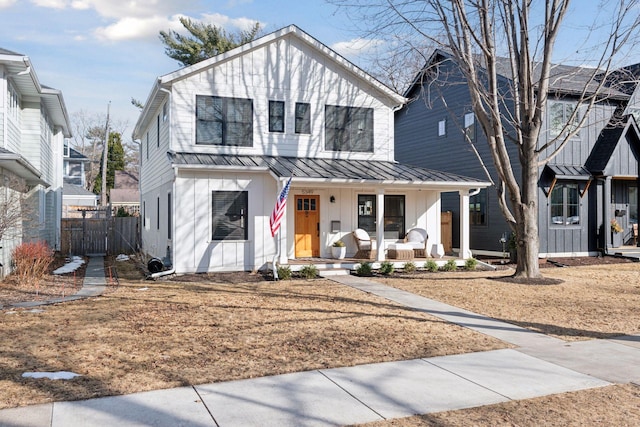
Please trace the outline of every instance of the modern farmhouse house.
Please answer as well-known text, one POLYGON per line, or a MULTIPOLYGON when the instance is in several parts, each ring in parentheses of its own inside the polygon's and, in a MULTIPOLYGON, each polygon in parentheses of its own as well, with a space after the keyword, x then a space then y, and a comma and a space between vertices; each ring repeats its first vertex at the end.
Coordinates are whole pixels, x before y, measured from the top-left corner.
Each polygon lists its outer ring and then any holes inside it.
MULTIPOLYGON (((141 146, 140 180, 143 251, 152 256, 170 260, 176 273, 265 269, 278 253, 278 263, 287 264, 291 259, 329 257, 331 244, 341 239, 346 243, 348 255, 356 255, 358 245, 351 232, 359 228, 377 242, 376 260, 384 259, 386 244, 400 240, 414 226, 428 231, 428 245, 440 243, 441 192, 459 192, 462 205, 468 202, 470 192, 488 185, 486 181, 404 165, 394 161, 394 113, 406 100, 295 26, 289 26, 228 52, 157 78, 132 134, 141 146), (290 177, 291 185, 279 235, 272 237, 269 221, 277 197, 290 177)), ((468 232, 464 215, 459 224, 464 249, 468 232)))
MULTIPOLYGON (((621 245, 637 245, 638 199, 640 144, 638 125, 640 106, 637 90, 638 65, 618 70, 606 78, 606 96, 591 109, 582 128, 557 156, 539 170, 539 220, 540 256, 581 256, 618 251, 621 245), (612 220, 620 226, 620 232, 612 232, 612 220)), ((485 136, 475 121, 466 80, 447 52, 437 50, 404 96, 412 99, 405 108, 396 113, 396 159, 401 162, 472 176, 478 179, 491 180, 495 185, 482 190, 471 198, 466 214, 470 219, 471 250, 475 253, 500 253, 505 251, 510 231, 500 211, 496 188, 498 181, 485 136), (471 139, 475 152, 466 137, 471 139)), ((540 138, 540 146, 559 134, 573 110, 578 109, 577 121, 585 115, 586 107, 577 101, 584 87, 593 88, 588 83, 593 70, 566 66, 554 66, 546 113, 540 138)), ((461 216, 460 204, 455 193, 443 196, 442 209, 452 211, 455 219, 461 216)), ((506 95, 512 84, 506 62, 502 69, 502 89, 506 95)), ((514 173, 518 178, 522 171, 517 160, 517 147, 513 143, 510 153, 514 166, 514 173)), ((454 246, 459 245, 459 236, 454 228, 454 246)))
POLYGON ((7 226, 0 242, 0 254, 1 274, 5 275, 10 271, 11 253, 16 246, 24 241, 45 240, 52 249, 58 249, 60 242, 60 222, 62 211, 63 163, 63 147, 64 137, 71 137, 69 119, 61 91, 41 85, 29 57, 0 48, 0 203, 7 226))

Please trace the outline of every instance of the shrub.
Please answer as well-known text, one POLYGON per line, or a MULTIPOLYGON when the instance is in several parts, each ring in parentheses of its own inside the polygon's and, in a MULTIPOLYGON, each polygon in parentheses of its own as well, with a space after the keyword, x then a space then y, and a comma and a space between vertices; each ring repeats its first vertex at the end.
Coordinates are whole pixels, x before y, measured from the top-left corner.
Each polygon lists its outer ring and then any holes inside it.
POLYGON ((372 264, 369 262, 364 262, 359 265, 356 270, 356 274, 359 276, 371 276, 372 274, 373 269, 372 268, 372 264))
POLYGON ((443 270, 446 271, 455 271, 457 268, 456 261, 453 259, 451 259, 447 261, 443 267, 443 270))
POLYGON ((37 286, 47 270, 54 257, 54 253, 45 242, 34 242, 32 243, 22 243, 13 250, 12 257, 14 268, 14 272, 19 279, 20 283, 37 286))
POLYGON ((385 275, 389 275, 393 273, 395 268, 393 263, 388 261, 385 261, 381 263, 380 268, 379 270, 381 274, 385 275))
POLYGON ((425 262, 424 268, 428 271, 433 272, 437 272, 439 268, 437 264, 434 260, 429 260, 425 262))
POLYGON ((318 277, 319 273, 317 267, 314 265, 309 265, 301 268, 300 272, 299 272, 301 277, 305 279, 313 279, 318 277))
POLYGON ((415 272, 417 268, 416 264, 413 262, 409 261, 404 264, 404 268, 403 268, 405 272, 410 273, 415 272))
POLYGON ((288 265, 284 265, 286 266, 278 266, 277 269, 277 273, 280 280, 287 280, 291 279, 292 275, 292 271, 288 265))
POLYGON ((464 265, 465 270, 475 270, 477 267, 477 260, 474 258, 470 258, 465 261, 465 267, 464 265))

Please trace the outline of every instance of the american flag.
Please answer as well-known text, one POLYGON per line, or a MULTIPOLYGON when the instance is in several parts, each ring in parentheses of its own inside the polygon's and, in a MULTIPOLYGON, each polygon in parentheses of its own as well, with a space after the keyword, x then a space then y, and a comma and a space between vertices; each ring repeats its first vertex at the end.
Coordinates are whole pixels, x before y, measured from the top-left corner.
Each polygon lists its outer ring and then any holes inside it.
POLYGON ((286 206, 287 197, 290 189, 291 177, 290 177, 279 195, 270 218, 270 225, 272 236, 273 238, 279 229, 281 224, 282 217, 284 213, 286 206))

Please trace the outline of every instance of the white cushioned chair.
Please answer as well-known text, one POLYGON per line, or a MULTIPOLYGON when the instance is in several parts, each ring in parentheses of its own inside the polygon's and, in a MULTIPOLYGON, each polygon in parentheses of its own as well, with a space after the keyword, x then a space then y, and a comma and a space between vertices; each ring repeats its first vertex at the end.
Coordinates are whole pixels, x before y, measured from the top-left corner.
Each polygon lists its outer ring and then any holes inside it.
POLYGON ((352 233, 358 249, 357 253, 354 256, 354 258, 375 259, 376 257, 376 241, 372 240, 368 233, 362 229, 355 229, 352 233))
POLYGON ((428 234, 426 230, 421 228, 413 228, 407 232, 404 240, 406 244, 410 244, 414 252, 414 257, 425 258, 427 255, 426 247, 427 247, 428 234))

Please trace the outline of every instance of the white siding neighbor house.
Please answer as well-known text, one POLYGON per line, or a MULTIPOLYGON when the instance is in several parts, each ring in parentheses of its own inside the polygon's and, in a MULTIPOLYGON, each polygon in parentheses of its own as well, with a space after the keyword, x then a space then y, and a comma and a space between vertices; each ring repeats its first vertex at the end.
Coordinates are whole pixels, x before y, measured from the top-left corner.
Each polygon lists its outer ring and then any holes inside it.
MULTIPOLYGON (((9 272, 12 250, 20 243, 26 241, 46 241, 52 249, 60 249, 60 220, 62 211, 63 161, 63 147, 64 137, 71 137, 69 119, 61 91, 41 85, 29 57, 0 48, 0 204, 14 206, 16 200, 25 199, 27 203, 18 204, 19 216, 4 233, 0 245, 0 261, 3 276, 9 272)), ((6 215, 6 209, 0 215, 6 215)))
MULTIPOLYGON (((228 52, 157 78, 135 127, 133 136, 141 145, 140 181, 143 252, 170 262, 175 273, 256 270, 267 268, 277 254, 280 265, 292 260, 331 256, 331 245, 341 238, 346 244, 348 257, 357 253, 357 244, 351 232, 363 228, 378 244, 376 260, 384 260, 386 246, 401 239, 414 226, 428 231, 428 247, 440 243, 440 192, 460 192, 462 203, 468 203, 469 193, 489 184, 475 179, 400 164, 394 161, 394 114, 407 100, 295 26, 289 26, 228 52), (272 237, 269 221, 276 199, 291 176, 290 192, 279 235, 272 237)), ((468 235, 468 218, 460 220, 463 238, 468 235)), ((471 256, 465 249, 463 241, 462 258, 471 256)))

